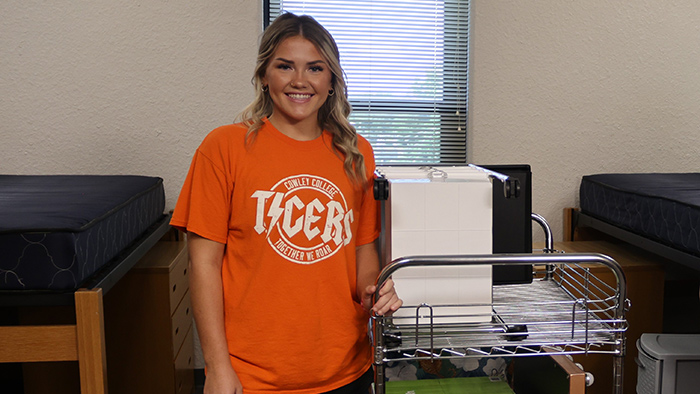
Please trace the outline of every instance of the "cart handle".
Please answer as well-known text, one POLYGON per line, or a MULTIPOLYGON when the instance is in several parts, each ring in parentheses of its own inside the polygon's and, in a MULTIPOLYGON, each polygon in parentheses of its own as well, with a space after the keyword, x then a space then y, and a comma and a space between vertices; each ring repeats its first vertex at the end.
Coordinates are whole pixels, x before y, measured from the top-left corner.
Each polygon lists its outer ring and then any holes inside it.
POLYGON ((617 294, 618 300, 616 311, 616 318, 624 317, 626 295, 626 277, 619 264, 612 258, 603 254, 587 253, 552 253, 550 254, 508 254, 486 255, 445 255, 423 256, 409 256, 396 259, 381 271, 376 282, 376 289, 373 299, 374 303, 379 297, 379 292, 381 288, 394 272, 401 268, 421 266, 446 266, 469 265, 519 265, 542 264, 548 265, 555 264, 601 264, 608 267, 614 274, 618 284, 619 294, 617 294))

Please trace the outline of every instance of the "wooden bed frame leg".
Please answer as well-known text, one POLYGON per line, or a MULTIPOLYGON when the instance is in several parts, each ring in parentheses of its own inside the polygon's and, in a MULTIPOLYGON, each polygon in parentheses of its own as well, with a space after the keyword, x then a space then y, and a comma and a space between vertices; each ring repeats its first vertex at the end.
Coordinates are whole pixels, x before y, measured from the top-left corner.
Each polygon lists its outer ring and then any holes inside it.
POLYGON ((78 351, 78 358, 81 390, 81 394, 107 394, 106 357, 102 289, 98 288, 93 290, 81 289, 75 292, 78 351))
POLYGON ((563 241, 574 241, 575 235, 575 229, 576 225, 574 222, 574 216, 573 218, 574 212, 578 209, 574 208, 564 208, 563 213, 563 241))

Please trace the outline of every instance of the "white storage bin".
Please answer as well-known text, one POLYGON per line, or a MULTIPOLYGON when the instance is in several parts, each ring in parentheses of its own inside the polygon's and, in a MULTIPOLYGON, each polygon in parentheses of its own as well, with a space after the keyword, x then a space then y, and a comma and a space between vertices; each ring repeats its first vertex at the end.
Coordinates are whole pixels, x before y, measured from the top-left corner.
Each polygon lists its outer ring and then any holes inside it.
MULTIPOLYGON (((434 255, 492 254, 492 184, 488 174, 480 170, 464 166, 454 167, 379 167, 379 172, 388 180, 388 198, 383 205, 382 257, 386 264, 400 257, 434 255)), ((440 323, 453 321, 468 322, 482 322, 491 320, 491 299, 492 271, 490 266, 456 267, 412 267, 399 270, 393 277, 397 290, 405 305, 418 305, 425 303, 432 305, 456 304, 467 305, 470 307, 439 308, 435 321, 440 323), (454 314, 462 314, 458 317, 447 317, 454 314)), ((400 316, 410 311, 400 311, 394 316, 400 316)))

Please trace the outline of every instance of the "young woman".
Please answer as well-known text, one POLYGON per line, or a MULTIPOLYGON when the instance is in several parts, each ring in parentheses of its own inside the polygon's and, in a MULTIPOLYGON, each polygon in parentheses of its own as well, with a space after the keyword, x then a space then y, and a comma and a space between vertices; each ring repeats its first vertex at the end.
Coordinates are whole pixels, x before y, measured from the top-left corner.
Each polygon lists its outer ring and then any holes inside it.
POLYGON ((350 110, 337 47, 331 35, 312 18, 287 13, 276 19, 263 33, 253 80, 257 92, 255 100, 240 116, 241 123, 220 127, 211 132, 197 149, 170 224, 188 233, 192 303, 207 370, 205 393, 347 393, 366 392, 371 382, 371 351, 366 329, 370 312, 387 315, 402 305, 390 281, 380 290, 380 298, 372 305, 373 286, 380 269, 375 243, 379 233, 377 204, 372 195, 373 154, 370 144, 357 133, 347 120, 350 110))

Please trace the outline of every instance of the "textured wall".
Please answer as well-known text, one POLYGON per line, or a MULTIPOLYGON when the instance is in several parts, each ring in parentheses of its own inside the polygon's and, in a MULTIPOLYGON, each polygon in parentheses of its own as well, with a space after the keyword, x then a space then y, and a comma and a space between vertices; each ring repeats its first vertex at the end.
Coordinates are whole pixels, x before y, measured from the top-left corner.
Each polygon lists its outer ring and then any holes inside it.
POLYGON ((556 240, 561 238, 561 212, 564 207, 578 205, 578 185, 582 175, 603 172, 675 172, 700 171, 700 8, 695 0, 656 1, 646 0, 622 1, 488 0, 475 0, 472 7, 471 80, 468 138, 470 161, 477 163, 530 163, 533 168, 533 210, 546 217, 553 227, 556 240))
POLYGON ((206 133, 217 126, 231 121, 253 96, 250 82, 261 25, 261 2, 249 0, 218 0, 202 2, 183 0, 157 1, 41 1, 3 0, 0 4, 0 85, 0 173, 27 174, 138 174, 160 176, 165 179, 168 209, 173 207, 194 150, 206 133))

